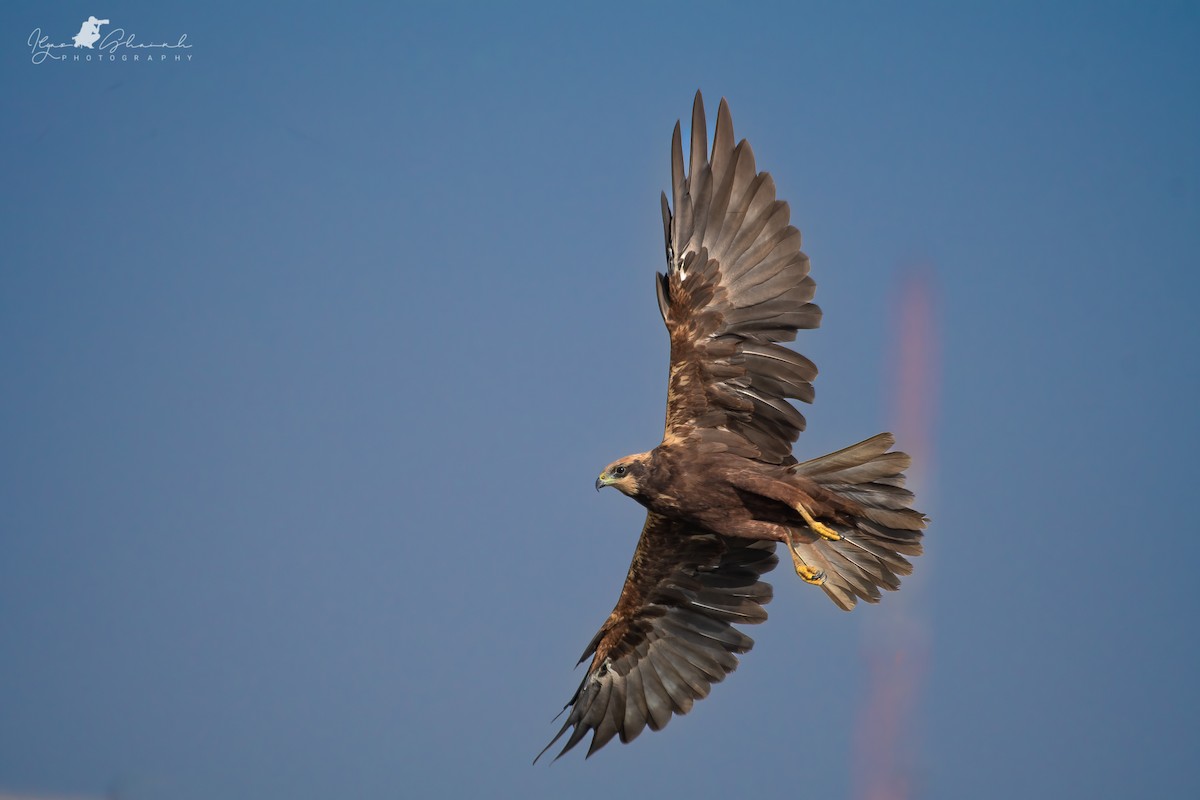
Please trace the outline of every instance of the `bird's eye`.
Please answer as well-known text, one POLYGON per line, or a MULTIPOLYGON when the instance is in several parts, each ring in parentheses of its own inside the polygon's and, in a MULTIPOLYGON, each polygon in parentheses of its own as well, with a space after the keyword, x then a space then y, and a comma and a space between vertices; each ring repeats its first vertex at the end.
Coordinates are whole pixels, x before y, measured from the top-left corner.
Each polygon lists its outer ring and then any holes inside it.
POLYGON ((622 465, 615 468, 614 473, 617 477, 623 477, 626 473, 626 467, 622 465))

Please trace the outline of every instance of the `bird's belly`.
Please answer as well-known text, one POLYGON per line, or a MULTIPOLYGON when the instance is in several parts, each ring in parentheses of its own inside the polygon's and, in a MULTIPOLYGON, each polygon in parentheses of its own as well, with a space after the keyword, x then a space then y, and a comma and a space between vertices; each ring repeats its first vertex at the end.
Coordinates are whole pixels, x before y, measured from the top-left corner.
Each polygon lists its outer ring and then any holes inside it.
POLYGON ((764 504, 762 509, 757 509, 754 500, 765 501, 765 498, 748 498, 730 487, 722 487, 701 492, 677 493, 665 492, 644 503, 650 511, 717 533, 730 536, 744 535, 744 527, 755 520, 760 512, 770 518, 775 516, 764 504))

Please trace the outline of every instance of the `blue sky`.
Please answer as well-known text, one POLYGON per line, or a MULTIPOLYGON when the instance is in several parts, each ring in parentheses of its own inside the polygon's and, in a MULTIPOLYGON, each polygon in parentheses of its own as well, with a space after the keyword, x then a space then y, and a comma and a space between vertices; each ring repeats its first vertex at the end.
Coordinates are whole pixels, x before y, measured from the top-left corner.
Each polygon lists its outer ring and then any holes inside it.
POLYGON ((904 717, 896 782, 927 798, 1180 796, 1200 790, 1194 522, 1200 213, 1200 14, 1193 3, 637 5, 476 7, 345 3, 321 8, 111 2, 106 6, 16 2, 0 11, 3 262, 0 295, 0 790, 164 798, 472 796, 609 797, 616 785, 642 794, 859 796, 865 766, 858 742, 874 663, 920 663, 914 710, 904 717), (689 715, 629 746, 530 768, 579 677, 571 665, 615 600, 642 521, 638 506, 591 483, 609 460, 653 446, 661 434, 667 349, 650 279, 663 262, 657 194, 668 185, 670 130, 700 87, 713 110, 721 95, 803 231, 826 320, 796 344, 822 368, 798 454, 811 457, 895 426, 895 328, 906 273, 932 275, 940 360, 932 456, 920 504, 934 519, 911 586, 848 616, 782 569, 772 575, 777 595, 742 667, 689 715), (31 62, 30 31, 68 42, 92 13, 150 43, 189 37, 191 62, 31 62))

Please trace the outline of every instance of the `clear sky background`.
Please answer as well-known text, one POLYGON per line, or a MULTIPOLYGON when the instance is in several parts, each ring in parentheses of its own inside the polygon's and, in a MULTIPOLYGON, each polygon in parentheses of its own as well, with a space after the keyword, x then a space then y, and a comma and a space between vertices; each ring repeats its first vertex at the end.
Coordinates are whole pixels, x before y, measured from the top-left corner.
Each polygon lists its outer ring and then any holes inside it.
POLYGON ((1195 3, 688 4, 576 6, 112 3, 6 3, 0 13, 0 235, 0 790, 168 798, 759 796, 860 797, 874 663, 918 670, 898 736, 896 798, 1163 797, 1200 793, 1196 486, 1200 219, 1200 10, 1195 3), (773 574, 776 598, 742 667, 689 715, 631 745, 530 767, 580 677, 572 664, 616 599, 644 514, 627 498, 592 490, 596 473, 615 457, 654 446, 661 433, 668 349, 651 282, 663 262, 658 193, 668 185, 670 132, 700 87, 714 110, 721 95, 803 231, 826 323, 796 344, 822 368, 798 454, 809 458, 896 426, 896 332, 905 273, 925 269, 934 297, 940 381, 920 504, 933 518, 916 578, 899 594, 846 615, 784 568, 773 574), (91 13, 149 43, 188 37, 192 62, 30 63, 29 32, 68 42, 91 13))

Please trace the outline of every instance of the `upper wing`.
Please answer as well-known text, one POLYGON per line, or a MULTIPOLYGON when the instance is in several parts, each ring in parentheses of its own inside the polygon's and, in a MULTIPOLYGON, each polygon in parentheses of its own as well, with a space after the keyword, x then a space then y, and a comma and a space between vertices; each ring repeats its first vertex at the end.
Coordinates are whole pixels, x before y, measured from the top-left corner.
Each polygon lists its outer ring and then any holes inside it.
POLYGON ((731 625, 763 622, 767 616, 763 605, 772 598, 771 585, 758 579, 777 564, 773 542, 737 539, 689 530, 679 523, 651 512, 647 519, 617 606, 582 654, 580 662, 593 655, 588 671, 566 707, 571 710, 562 728, 538 757, 556 743, 569 727, 574 729, 556 759, 574 747, 590 731, 594 731, 588 756, 618 735, 623 743, 633 740, 648 724, 653 731, 666 726, 673 713, 684 714, 718 682, 737 667, 737 654, 749 651, 754 641, 731 625))
POLYGON ((665 192, 662 198, 668 270, 658 276, 658 304, 671 338, 671 361, 665 439, 697 436, 771 463, 792 463, 791 448, 806 421, 786 398, 811 402, 816 368, 806 357, 773 343, 794 340, 797 330, 819 326, 821 311, 811 300, 815 291, 807 256, 800 251, 801 233, 789 223, 789 206, 776 198, 772 176, 756 172, 752 150, 745 140, 734 146, 732 123, 725 99, 720 103, 710 159, 702 97, 697 91, 693 110, 689 170, 685 176, 679 124, 675 128, 672 144, 673 216, 665 192))

